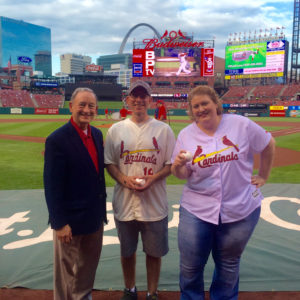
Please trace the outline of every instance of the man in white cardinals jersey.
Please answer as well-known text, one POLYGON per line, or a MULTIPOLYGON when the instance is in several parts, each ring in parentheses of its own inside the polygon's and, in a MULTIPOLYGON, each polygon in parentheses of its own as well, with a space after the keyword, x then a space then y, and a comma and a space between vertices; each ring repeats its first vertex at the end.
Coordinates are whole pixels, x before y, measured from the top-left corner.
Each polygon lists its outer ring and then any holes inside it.
POLYGON ((176 74, 178 77, 182 71, 187 74, 189 74, 192 72, 188 69, 189 65, 189 64, 187 60, 186 59, 187 53, 179 53, 178 56, 180 64, 179 68, 176 74))
POLYGON ((166 255, 168 251, 168 208, 165 178, 170 174, 171 158, 175 143, 175 137, 170 127, 163 122, 153 119, 146 113, 151 97, 151 87, 145 82, 138 80, 129 88, 129 95, 126 99, 129 109, 133 112, 131 117, 113 125, 108 131, 105 143, 105 163, 110 174, 116 181, 113 197, 113 205, 115 220, 121 247, 121 260, 125 285, 124 294, 121 299, 137 299, 137 293, 135 281, 136 252, 139 232, 141 232, 143 244, 143 250, 146 254, 146 261, 148 290, 147 299, 158 299, 157 290, 162 256, 166 255))

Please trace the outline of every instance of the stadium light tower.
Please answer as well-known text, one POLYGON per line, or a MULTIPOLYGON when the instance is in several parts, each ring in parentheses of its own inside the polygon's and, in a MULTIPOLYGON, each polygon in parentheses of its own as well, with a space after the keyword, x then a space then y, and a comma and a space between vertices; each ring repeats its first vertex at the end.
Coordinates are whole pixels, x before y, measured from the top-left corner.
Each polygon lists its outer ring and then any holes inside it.
POLYGON ((299 53, 300 53, 299 40, 299 35, 300 25, 299 21, 300 11, 300 1, 298 0, 294 0, 294 10, 293 27, 292 48, 292 58, 291 65, 290 82, 297 82, 298 80, 298 70, 300 67, 300 63, 298 59, 299 53))

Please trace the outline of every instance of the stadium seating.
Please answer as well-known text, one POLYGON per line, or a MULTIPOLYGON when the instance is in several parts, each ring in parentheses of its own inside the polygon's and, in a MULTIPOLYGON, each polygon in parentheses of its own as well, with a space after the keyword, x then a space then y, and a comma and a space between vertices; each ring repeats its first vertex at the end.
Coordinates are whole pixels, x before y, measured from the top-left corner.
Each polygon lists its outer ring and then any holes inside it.
POLYGON ((300 101, 298 100, 299 101, 293 100, 289 100, 291 101, 284 101, 276 103, 277 105, 286 106, 300 106, 300 101))
POLYGON ((280 94, 284 86, 282 85, 261 85, 263 86, 258 86, 251 92, 252 96, 257 97, 263 98, 264 97, 278 97, 280 94))
POLYGON ((63 99, 61 95, 43 94, 34 94, 32 95, 36 101, 38 105, 38 107, 45 108, 56 108, 63 107, 63 99))
POLYGON ((23 90, 18 90, 0 89, 0 100, 3 107, 31 107, 52 108, 56 108, 63 107, 63 103, 64 101, 62 95, 42 94, 31 94, 27 91, 23 90))
POLYGON ((297 93, 300 93, 300 84, 287 85, 283 85, 279 84, 277 85, 272 85, 250 86, 231 86, 227 92, 221 97, 224 103, 230 104, 233 103, 263 103, 273 105, 283 105, 282 101, 286 101, 290 104, 284 104, 286 105, 296 105, 296 104, 288 102, 297 99, 297 93))
POLYGON ((0 90, 0 96, 1 102, 3 107, 34 107, 34 104, 28 92, 23 90, 10 90, 6 89, 8 90, 0 90))
POLYGON ((283 91, 280 97, 282 101, 287 100, 292 100, 292 98, 295 98, 296 94, 299 93, 300 93, 300 84, 290 84, 292 85, 287 85, 283 91))
POLYGON ((255 87, 251 86, 231 86, 227 92, 223 95, 223 98, 241 98, 239 99, 246 97, 249 92, 255 87))

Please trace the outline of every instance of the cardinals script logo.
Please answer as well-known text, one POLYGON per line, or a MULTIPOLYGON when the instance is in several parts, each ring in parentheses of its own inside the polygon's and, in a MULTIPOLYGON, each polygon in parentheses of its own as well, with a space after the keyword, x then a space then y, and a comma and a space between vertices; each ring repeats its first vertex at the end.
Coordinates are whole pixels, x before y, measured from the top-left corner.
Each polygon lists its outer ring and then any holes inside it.
POLYGON ((197 146, 192 162, 192 165, 198 163, 198 166, 202 168, 206 168, 211 166, 216 163, 223 163, 229 161, 238 160, 238 155, 232 151, 230 154, 224 155, 219 154, 229 149, 234 148, 235 152, 239 152, 240 151, 237 145, 227 138, 226 134, 225 136, 222 137, 222 143, 228 147, 221 149, 221 150, 206 154, 202 153, 204 151, 203 150, 202 146, 197 146))
POLYGON ((154 147, 154 148, 145 149, 131 150, 125 150, 124 141, 121 141, 120 150, 120 157, 121 159, 125 159, 123 164, 131 164, 134 162, 142 162, 146 163, 155 164, 157 159, 155 153, 158 154, 160 153, 160 149, 157 141, 155 137, 152 137, 152 143, 154 147), (147 152, 151 154, 147 156, 147 152))

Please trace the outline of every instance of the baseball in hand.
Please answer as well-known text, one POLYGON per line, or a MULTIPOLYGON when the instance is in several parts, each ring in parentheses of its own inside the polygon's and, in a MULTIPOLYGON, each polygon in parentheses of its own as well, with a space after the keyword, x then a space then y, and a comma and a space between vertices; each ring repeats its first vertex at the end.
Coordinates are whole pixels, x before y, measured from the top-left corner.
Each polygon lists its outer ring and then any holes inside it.
POLYGON ((184 153, 181 154, 188 160, 186 161, 191 161, 193 157, 191 152, 187 151, 184 153))
POLYGON ((145 179, 140 178, 136 178, 136 182, 140 185, 144 185, 145 183, 145 179))

